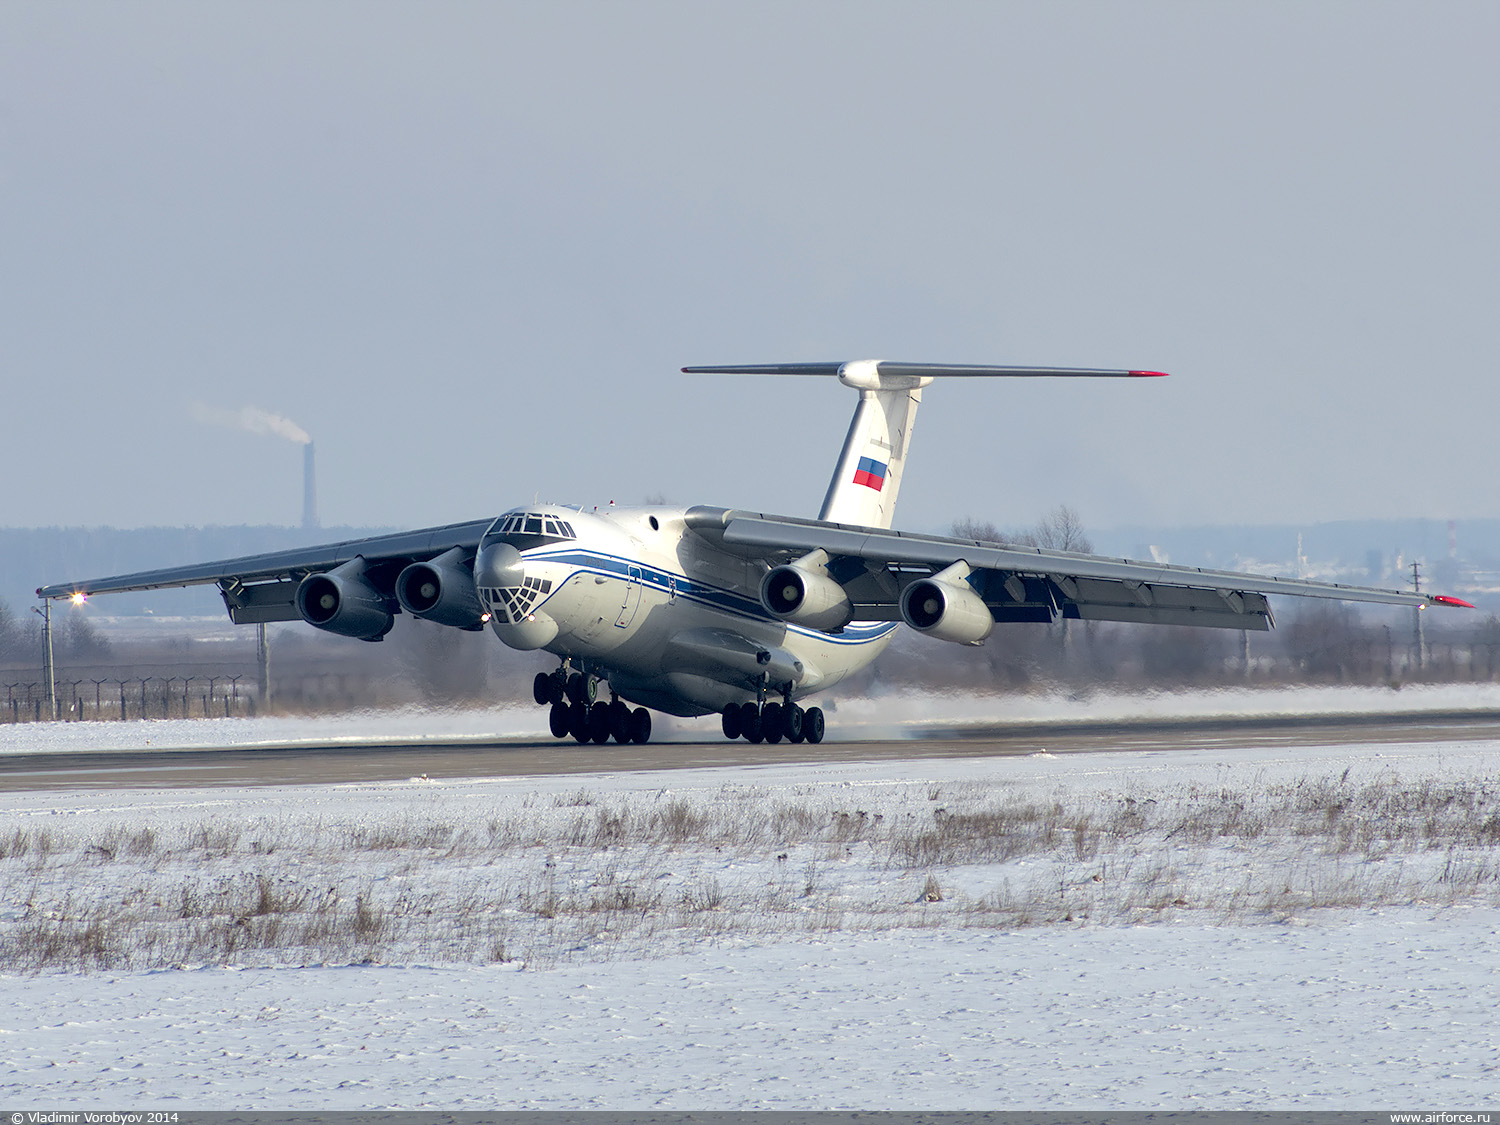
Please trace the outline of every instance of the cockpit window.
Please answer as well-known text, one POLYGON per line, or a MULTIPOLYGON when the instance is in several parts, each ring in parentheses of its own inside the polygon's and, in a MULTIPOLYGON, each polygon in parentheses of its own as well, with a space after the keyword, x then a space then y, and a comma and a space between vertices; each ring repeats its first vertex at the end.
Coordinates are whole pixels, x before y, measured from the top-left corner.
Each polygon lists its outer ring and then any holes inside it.
POLYGON ((481 549, 495 542, 507 542, 520 551, 576 538, 573 528, 568 522, 540 513, 528 512, 510 514, 497 518, 482 538, 481 549))

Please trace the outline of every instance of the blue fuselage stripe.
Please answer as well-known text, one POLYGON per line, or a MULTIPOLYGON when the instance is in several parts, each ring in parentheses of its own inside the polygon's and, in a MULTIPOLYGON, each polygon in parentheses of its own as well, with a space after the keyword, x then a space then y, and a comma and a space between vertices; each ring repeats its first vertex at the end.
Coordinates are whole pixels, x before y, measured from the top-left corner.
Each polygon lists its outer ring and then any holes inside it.
MULTIPOLYGON (((765 624, 784 626, 794 631, 834 644, 857 645, 870 643, 885 636, 898 626, 895 622, 856 623, 847 626, 842 634, 831 634, 805 628, 773 617, 765 611, 759 600, 728 589, 697 581, 682 574, 653 567, 637 559, 628 559, 570 546, 567 550, 544 552, 540 550, 523 553, 523 559, 571 565, 579 572, 600 573, 669 593, 675 588, 676 596, 739 617, 765 624)), ((557 596, 562 584, 558 583, 552 596, 557 596)))

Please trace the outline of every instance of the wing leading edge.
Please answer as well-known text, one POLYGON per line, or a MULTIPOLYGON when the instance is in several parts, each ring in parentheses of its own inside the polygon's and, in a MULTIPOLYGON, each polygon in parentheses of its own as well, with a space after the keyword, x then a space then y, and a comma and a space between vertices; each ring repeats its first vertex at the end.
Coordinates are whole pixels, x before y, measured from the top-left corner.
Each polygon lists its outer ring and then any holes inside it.
POLYGON ((358 558, 364 559, 377 583, 387 574, 392 583, 397 573, 412 562, 428 561, 456 547, 473 552, 493 519, 481 520, 218 561, 52 585, 37 589, 38 597, 56 599, 217 583, 231 618, 237 624, 300 620, 294 601, 297 586, 307 575, 328 571, 358 558))
POLYGON ((906 585, 963 561, 974 571, 969 581, 997 622, 1045 622, 1058 618, 1186 625, 1264 631, 1273 625, 1267 594, 1417 606, 1471 606, 1459 598, 1205 569, 907 533, 715 508, 690 509, 687 525, 730 550, 783 562, 821 548, 833 561, 830 570, 845 587, 860 620, 900 620, 899 598, 906 585))

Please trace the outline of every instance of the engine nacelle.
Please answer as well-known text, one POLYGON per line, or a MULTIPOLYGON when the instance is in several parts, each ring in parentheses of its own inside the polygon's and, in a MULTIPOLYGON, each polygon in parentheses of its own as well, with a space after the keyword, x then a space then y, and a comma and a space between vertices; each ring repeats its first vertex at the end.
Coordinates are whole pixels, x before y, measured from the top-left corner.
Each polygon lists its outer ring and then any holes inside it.
POLYGON ((853 606, 847 593, 841 585, 823 573, 819 573, 803 565, 803 559, 795 563, 774 568, 763 579, 760 589, 760 599, 765 609, 777 618, 810 628, 830 632, 841 630, 853 618, 853 606))
POLYGON ((387 597, 365 579, 365 561, 358 557, 328 572, 310 575, 301 582, 296 593, 295 605, 303 620, 318 628, 345 636, 372 641, 381 640, 392 628, 394 620, 387 597))
POLYGON ((961 561, 933 576, 910 584, 901 595, 900 608, 903 619, 911 628, 923 634, 954 643, 976 644, 988 637, 993 630, 995 621, 988 607, 965 580, 970 572, 968 565, 961 561))
POLYGON ((472 569, 462 565, 464 553, 462 548, 456 547, 428 561, 413 563, 402 570, 395 583, 396 597, 402 608, 415 617, 454 627, 475 630, 483 628, 483 611, 476 591, 472 569))

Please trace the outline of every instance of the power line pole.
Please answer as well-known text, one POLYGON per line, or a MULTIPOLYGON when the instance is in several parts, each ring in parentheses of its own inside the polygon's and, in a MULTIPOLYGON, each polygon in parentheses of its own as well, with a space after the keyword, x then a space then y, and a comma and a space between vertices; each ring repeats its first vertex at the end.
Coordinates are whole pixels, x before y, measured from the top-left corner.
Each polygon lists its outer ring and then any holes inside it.
POLYGON ((51 620, 51 599, 43 599, 43 608, 39 610, 32 606, 32 610, 43 617, 43 674, 46 686, 47 700, 51 720, 56 721, 58 717, 54 653, 51 620))
MULTIPOLYGON (((1423 607, 1418 605, 1414 610, 1415 665, 1419 671, 1425 667, 1425 645, 1423 607)), ((1411 565, 1413 586, 1415 592, 1421 592, 1420 563, 1414 560, 1411 565)))
POLYGON ((265 623, 261 622, 257 625, 259 697, 257 704, 259 712, 263 714, 268 713, 271 701, 270 650, 265 623))

